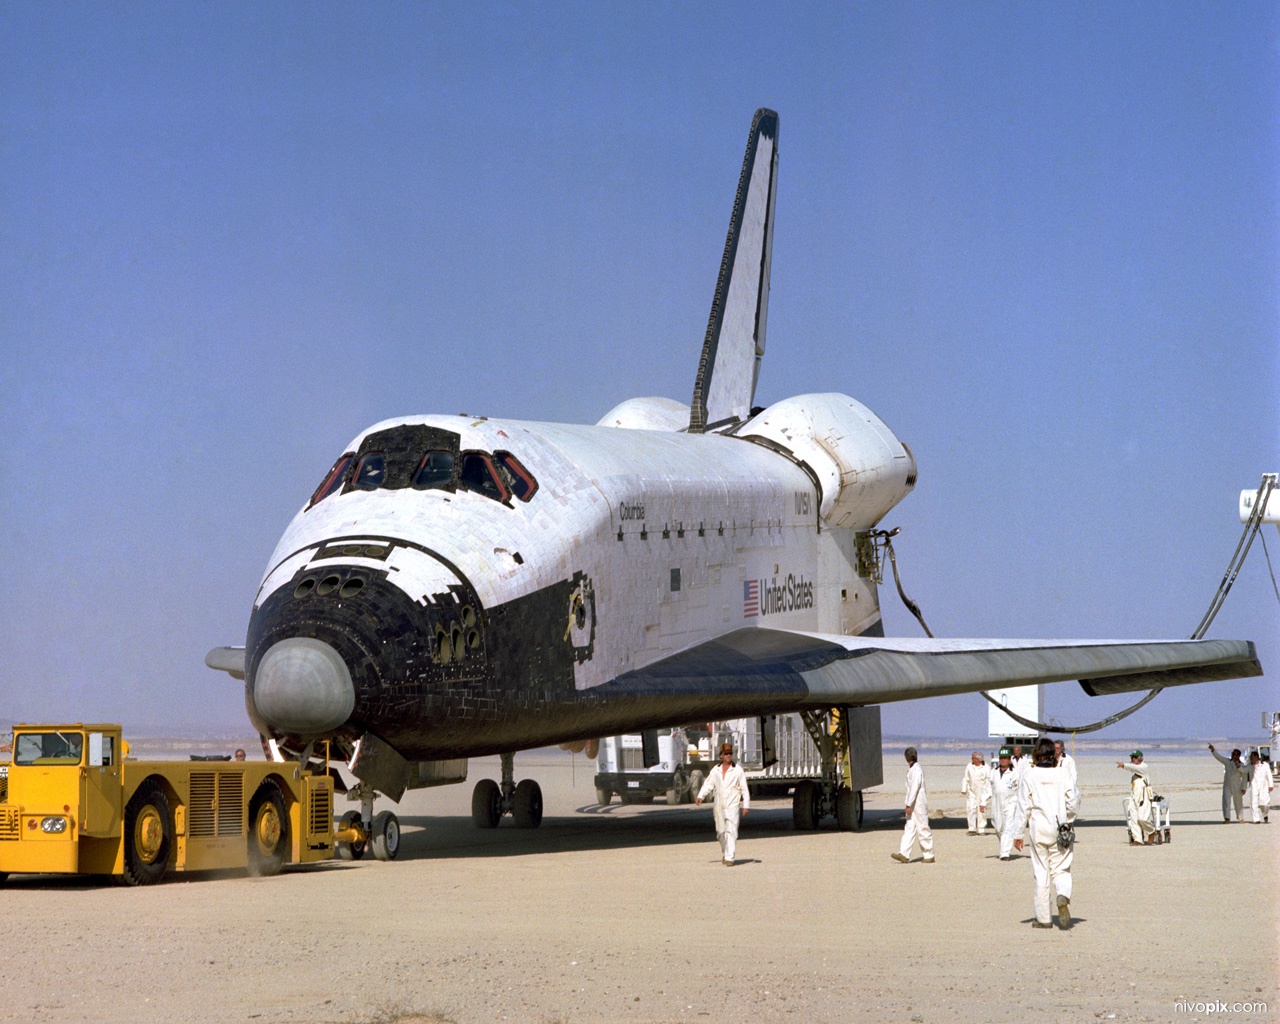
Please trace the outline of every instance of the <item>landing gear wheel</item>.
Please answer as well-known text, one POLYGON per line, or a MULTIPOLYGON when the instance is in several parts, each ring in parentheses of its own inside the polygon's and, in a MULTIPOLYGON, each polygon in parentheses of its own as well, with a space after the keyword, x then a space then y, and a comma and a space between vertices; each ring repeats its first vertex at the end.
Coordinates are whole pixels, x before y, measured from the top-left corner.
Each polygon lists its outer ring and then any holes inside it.
POLYGON ((474 788, 472 799, 472 815, 474 827, 492 829, 498 826, 502 811, 501 807, 502 799, 500 787, 493 779, 481 779, 474 788))
POLYGON ((705 775, 699 770, 694 770, 689 777, 689 792, 691 800, 696 800, 701 790, 705 780, 705 775))
POLYGON ((836 816, 839 829, 846 831, 855 831, 861 828, 863 817, 863 799, 860 791, 842 788, 837 795, 836 808, 836 816))
POLYGON ((818 808, 819 790, 815 782, 811 780, 802 780, 796 784, 793 796, 793 822, 796 830, 815 830, 818 826, 818 808))
POLYGON ((675 806, 683 802, 682 797, 682 793, 678 785, 666 791, 665 799, 668 806, 675 806))
POLYGON ((389 811, 382 811, 373 818, 371 829, 372 836, 371 843, 375 858, 381 861, 389 861, 395 859, 399 852, 401 835, 398 819, 394 813, 389 811))
POLYGON ((611 789, 596 787, 596 799, 598 804, 603 805, 607 805, 611 802, 613 794, 611 789))
MULTIPOLYGON (((365 840, 352 843, 339 842, 336 844, 338 857, 343 860, 356 861, 362 859, 366 851, 367 844, 365 840)), ((351 810, 342 815, 339 824, 340 829, 345 829, 362 825, 362 819, 359 811, 351 810)))
POLYGON ((516 788, 513 801, 513 815, 516 826, 522 828, 537 828, 542 820, 543 810, 543 801, 541 791, 537 782, 531 779, 520 781, 516 788))
POLYGON ((247 869, 249 874, 256 877, 271 876, 278 873, 286 861, 290 849, 289 820, 283 795, 275 781, 267 780, 260 785, 251 800, 249 810, 250 829, 247 841, 248 846, 247 869))
POLYGON ((124 842, 123 878, 128 885, 150 885, 159 882, 165 873, 174 832, 173 817, 168 798, 162 786, 152 778, 141 783, 125 809, 123 826, 124 842))

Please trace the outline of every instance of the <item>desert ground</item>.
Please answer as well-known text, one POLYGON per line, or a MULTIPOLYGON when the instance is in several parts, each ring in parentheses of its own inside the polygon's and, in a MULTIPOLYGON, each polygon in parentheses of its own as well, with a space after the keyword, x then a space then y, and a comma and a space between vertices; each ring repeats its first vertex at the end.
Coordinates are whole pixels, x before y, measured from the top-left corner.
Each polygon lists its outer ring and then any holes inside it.
POLYGON ((922 750, 938 863, 893 862, 902 824, 902 758, 885 755, 885 784, 870 792, 862 831, 793 831, 789 800, 757 800, 743 826, 737 867, 722 867, 708 807, 595 804, 592 763, 554 750, 518 755, 517 777, 535 777, 543 787, 546 815, 540 830, 475 830, 469 819, 470 785, 486 774, 497 778, 497 759, 472 761, 469 784, 407 794, 397 808, 405 835, 397 862, 339 862, 289 869, 275 878, 180 876, 157 887, 130 889, 83 879, 13 875, 0 893, 0 1021, 223 1022, 668 1022, 1231 1021, 1278 1019, 1277 847, 1280 825, 1222 824, 1219 767, 1206 753, 1149 758, 1155 785, 1173 804, 1172 843, 1140 849, 1126 845, 1120 807, 1128 775, 1115 768, 1117 753, 1078 756, 1083 810, 1075 857, 1074 926, 1033 932, 1031 860, 998 861, 996 838, 967 836, 960 787, 965 753, 922 750))

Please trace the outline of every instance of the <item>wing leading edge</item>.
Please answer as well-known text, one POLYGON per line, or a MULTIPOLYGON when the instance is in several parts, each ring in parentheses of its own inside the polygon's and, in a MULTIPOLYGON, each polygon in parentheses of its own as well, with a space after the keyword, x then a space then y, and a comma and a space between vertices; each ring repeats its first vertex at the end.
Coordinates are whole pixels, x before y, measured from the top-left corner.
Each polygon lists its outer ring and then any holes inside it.
POLYGON ((620 676, 604 688, 637 696, 695 699, 707 712, 726 716, 809 707, 873 704, 1033 684, 1080 680, 1086 691, 1095 695, 1262 675, 1253 642, 1236 640, 1162 641, 937 639, 853 637, 746 627, 620 676))

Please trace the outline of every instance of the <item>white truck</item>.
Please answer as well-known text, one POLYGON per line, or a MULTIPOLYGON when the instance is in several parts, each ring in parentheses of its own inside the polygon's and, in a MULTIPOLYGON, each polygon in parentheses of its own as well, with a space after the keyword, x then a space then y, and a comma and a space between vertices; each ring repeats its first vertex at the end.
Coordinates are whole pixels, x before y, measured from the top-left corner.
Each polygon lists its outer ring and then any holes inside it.
POLYGON ((617 793, 622 803, 646 803, 661 795, 670 806, 691 801, 718 760, 716 753, 721 742, 731 742, 753 795, 780 796, 793 793, 793 819, 798 829, 815 829, 824 817, 833 816, 842 829, 860 828, 863 816, 862 790, 883 783, 879 707, 841 707, 822 712, 806 712, 727 720, 604 738, 600 742, 595 780, 597 802, 607 805, 617 793))

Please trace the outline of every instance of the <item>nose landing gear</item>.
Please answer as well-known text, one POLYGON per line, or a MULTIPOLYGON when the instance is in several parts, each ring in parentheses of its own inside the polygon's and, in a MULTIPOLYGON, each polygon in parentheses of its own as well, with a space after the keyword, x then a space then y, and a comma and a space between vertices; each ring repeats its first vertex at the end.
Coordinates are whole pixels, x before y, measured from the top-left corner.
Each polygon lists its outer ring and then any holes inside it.
POLYGON ((401 832, 397 816, 393 812, 385 810, 373 815, 374 793, 370 790, 361 790, 359 794, 362 806, 360 811, 348 811, 341 818, 335 836, 335 844, 339 858, 345 860, 361 860, 370 847, 376 859, 386 861, 395 859, 399 853, 401 832))
POLYGON ((480 779, 473 790, 472 805, 472 818, 476 828, 496 828, 504 814, 511 814, 517 828, 538 828, 543 817, 543 800, 539 784, 531 779, 522 780, 517 786, 514 781, 513 754, 505 753, 501 755, 502 775, 501 786, 492 779, 480 779))
MULTIPOLYGON (((360 801, 360 811, 348 810, 339 820, 334 833, 335 853, 342 860, 360 860, 370 848, 377 860, 386 861, 395 859, 400 851, 401 830, 397 816, 392 811, 373 812, 375 797, 381 793, 398 802, 410 779, 410 765, 391 747, 374 735, 367 733, 353 744, 337 739, 336 747, 347 759, 347 767, 358 780, 350 789, 330 766, 330 746, 326 740, 323 769, 334 777, 336 791, 345 793, 348 801, 360 801)), ((307 742, 298 753, 280 739, 263 737, 263 749, 268 758, 281 763, 295 761, 304 766, 311 765, 317 741, 307 742)))

